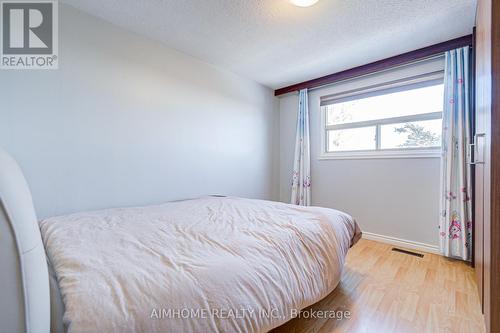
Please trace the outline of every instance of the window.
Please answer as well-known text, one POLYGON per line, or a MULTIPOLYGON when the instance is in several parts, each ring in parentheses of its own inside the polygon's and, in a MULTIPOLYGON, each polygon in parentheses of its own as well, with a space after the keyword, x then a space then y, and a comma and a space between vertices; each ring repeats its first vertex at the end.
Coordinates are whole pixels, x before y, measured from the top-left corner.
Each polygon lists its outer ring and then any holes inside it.
POLYGON ((438 72, 370 87, 359 90, 321 97, 322 126, 322 158, 368 157, 375 156, 398 157, 429 156, 439 156, 441 143, 443 98, 444 90, 442 72, 438 72))

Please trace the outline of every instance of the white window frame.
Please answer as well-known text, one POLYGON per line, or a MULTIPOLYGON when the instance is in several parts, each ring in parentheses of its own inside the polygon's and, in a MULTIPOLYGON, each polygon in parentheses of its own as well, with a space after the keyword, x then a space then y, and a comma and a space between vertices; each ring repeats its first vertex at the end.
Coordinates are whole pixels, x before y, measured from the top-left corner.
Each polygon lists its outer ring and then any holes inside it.
MULTIPOLYGON (((442 119, 442 112, 433 112, 422 114, 396 117, 334 125, 327 125, 325 108, 320 104, 321 122, 320 126, 321 140, 319 159, 358 159, 381 158, 437 158, 441 157, 441 147, 426 147, 381 149, 380 145, 381 125, 437 119, 442 119), (341 151, 331 152, 327 152, 327 131, 332 130, 347 129, 365 127, 376 126, 376 149, 372 150, 341 151)), ((443 82, 443 71, 438 71, 400 80, 385 83, 338 94, 331 96, 325 96, 320 99, 329 99, 328 104, 333 104, 337 100, 343 99, 349 97, 363 96, 369 93, 376 93, 381 90, 396 89, 406 90, 406 86, 413 86, 418 83, 437 82, 443 82)))

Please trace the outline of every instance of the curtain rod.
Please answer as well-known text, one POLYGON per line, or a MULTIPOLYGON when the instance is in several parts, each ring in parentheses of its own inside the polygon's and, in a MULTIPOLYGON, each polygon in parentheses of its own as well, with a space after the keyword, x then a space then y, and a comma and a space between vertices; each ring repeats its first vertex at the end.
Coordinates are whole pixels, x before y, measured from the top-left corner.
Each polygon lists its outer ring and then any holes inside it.
POLYGON ((450 50, 458 48, 472 45, 472 35, 467 35, 461 37, 398 55, 367 64, 317 78, 275 90, 274 95, 277 96, 303 89, 309 89, 316 88, 344 80, 378 72, 434 56, 438 55, 450 50))

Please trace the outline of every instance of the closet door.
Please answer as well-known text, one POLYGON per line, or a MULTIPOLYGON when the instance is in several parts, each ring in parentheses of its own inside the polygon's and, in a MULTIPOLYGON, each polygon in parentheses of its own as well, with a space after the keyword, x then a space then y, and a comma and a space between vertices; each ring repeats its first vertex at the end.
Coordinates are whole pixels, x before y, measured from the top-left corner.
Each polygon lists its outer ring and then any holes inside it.
POLYGON ((491 165, 490 161, 491 141, 492 80, 492 60, 491 56, 492 48, 492 36, 491 32, 492 22, 492 0, 480 0, 478 4, 476 22, 476 48, 475 52, 476 62, 476 93, 476 108, 474 145, 475 183, 475 203, 474 236, 475 266, 478 286, 488 331, 490 327, 491 283, 490 275, 491 267, 491 194, 491 165))

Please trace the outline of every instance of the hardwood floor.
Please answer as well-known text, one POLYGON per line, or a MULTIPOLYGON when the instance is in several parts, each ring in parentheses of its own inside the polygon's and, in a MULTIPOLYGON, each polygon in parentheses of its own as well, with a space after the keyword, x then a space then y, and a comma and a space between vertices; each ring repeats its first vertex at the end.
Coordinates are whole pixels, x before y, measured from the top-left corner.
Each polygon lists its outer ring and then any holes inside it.
POLYGON ((277 332, 405 332, 467 332, 480 333, 485 331, 475 280, 473 269, 463 262, 452 260, 436 255, 423 253, 423 258, 391 251, 392 246, 368 240, 361 240, 349 252, 343 277, 338 287, 324 299, 310 308, 317 310, 349 310, 352 318, 343 320, 329 319, 313 319, 297 318, 272 331, 277 332))

